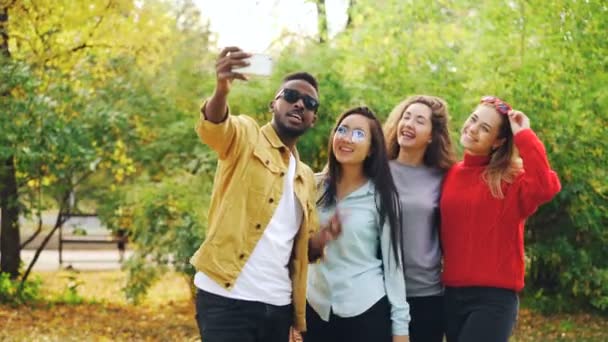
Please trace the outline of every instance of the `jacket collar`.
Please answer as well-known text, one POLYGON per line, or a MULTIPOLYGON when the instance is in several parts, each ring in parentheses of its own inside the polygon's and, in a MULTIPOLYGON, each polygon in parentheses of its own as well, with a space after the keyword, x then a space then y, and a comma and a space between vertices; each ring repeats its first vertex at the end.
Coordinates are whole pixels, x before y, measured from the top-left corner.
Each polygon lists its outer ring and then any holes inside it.
MULTIPOLYGON (((270 144, 274 149, 288 150, 287 146, 281 141, 271 123, 270 122, 261 127, 261 131, 265 138, 270 144)), ((304 179, 303 163, 300 160, 299 154, 297 149, 294 145, 294 149, 291 151, 296 159, 296 178, 300 178, 304 179)))
POLYGON ((287 148, 280 139, 271 123, 266 123, 261 129, 262 132, 265 137, 271 145, 274 148, 278 149, 282 147, 287 148))

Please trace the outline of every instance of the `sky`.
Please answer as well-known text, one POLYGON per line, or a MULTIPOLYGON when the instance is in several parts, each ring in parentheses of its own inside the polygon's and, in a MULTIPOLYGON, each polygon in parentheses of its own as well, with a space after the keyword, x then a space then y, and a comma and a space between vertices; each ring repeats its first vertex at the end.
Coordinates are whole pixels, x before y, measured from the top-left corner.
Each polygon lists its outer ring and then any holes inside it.
MULTIPOLYGON (((203 18, 209 20, 211 31, 217 35, 217 48, 233 45, 237 46, 249 52, 260 53, 269 52, 272 42, 285 31, 302 36, 315 37, 317 30, 317 18, 315 5, 304 0, 193 0, 201 10, 203 18)), ((346 20, 346 10, 349 0, 326 0, 326 11, 328 16, 329 34, 331 36, 338 32, 344 27, 346 20)))

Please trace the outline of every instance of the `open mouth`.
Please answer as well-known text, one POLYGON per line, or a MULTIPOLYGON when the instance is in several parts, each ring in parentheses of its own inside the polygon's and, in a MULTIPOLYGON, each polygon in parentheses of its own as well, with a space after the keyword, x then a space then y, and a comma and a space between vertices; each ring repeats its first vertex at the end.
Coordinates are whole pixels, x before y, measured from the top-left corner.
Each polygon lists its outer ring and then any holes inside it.
POLYGON ((287 117, 288 117, 300 123, 304 121, 303 120, 301 114, 297 112, 289 112, 288 114, 287 112, 287 117))
POLYGON ((402 130, 400 134, 401 136, 406 138, 407 139, 415 139, 416 135, 413 131, 407 130, 402 130))

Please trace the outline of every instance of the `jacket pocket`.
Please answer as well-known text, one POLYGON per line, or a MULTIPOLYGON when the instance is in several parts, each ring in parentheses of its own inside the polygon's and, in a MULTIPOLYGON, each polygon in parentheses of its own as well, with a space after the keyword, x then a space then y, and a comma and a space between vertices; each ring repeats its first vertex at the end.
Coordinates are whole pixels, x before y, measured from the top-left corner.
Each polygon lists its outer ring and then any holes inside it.
MULTIPOLYGON (((271 194, 274 183, 281 180, 286 171, 280 163, 279 156, 273 156, 273 151, 263 147, 256 147, 254 150, 247 174, 244 186, 248 186, 250 195, 247 197, 260 196, 267 200, 271 194)), ((263 203, 257 203, 260 205, 263 203)))

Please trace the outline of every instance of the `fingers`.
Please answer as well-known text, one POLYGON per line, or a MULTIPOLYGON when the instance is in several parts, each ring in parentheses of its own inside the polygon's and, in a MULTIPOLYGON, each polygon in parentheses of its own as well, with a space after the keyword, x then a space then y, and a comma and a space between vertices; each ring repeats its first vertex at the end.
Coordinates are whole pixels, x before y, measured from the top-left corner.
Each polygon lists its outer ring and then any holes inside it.
POLYGON ((231 67, 240 66, 246 66, 250 64, 248 61, 241 59, 233 59, 230 57, 226 57, 223 59, 219 60, 216 64, 217 69, 220 70, 230 70, 233 68, 231 67))
POLYGON ((517 117, 521 114, 522 114, 521 112, 514 110, 512 110, 508 112, 508 116, 509 118, 513 118, 513 119, 517 117))
POLYGON ((216 72, 218 80, 225 80, 230 81, 236 79, 247 80, 246 76, 242 74, 237 72, 233 72, 233 68, 238 67, 244 67, 249 65, 249 62, 245 59, 250 57, 251 54, 244 52, 240 48, 236 47, 225 47, 221 52, 216 63, 216 72))
POLYGON ((239 48, 234 46, 229 46, 231 47, 225 47, 221 52, 219 56, 219 59, 223 58, 232 53, 236 52, 240 52, 243 51, 239 48))
POLYGON ((336 213, 332 216, 329 227, 331 232, 334 237, 337 237, 341 232, 341 224, 337 210, 336 213))
POLYGON ((234 79, 238 79, 246 81, 248 80, 248 77, 243 74, 235 72, 220 72, 222 73, 218 73, 218 78, 221 79, 230 79, 230 80, 234 79))
POLYGON ((334 225, 333 224, 333 229, 332 233, 334 234, 334 237, 336 237, 341 234, 342 230, 341 222, 338 220, 337 219, 334 225))
POLYGON ((530 128, 530 123, 529 119, 523 112, 515 110, 511 110, 508 114, 509 121, 511 122, 511 126, 514 134, 518 132, 523 129, 530 128))
POLYGON ((330 230, 328 229, 324 229, 326 230, 321 231, 321 240, 323 245, 324 245, 329 241, 333 240, 333 236, 330 230))
POLYGON ((527 117, 523 112, 516 110, 511 110, 508 114, 509 118, 514 118, 527 117))
POLYGON ((231 52, 227 57, 229 57, 232 59, 243 59, 251 57, 251 54, 238 50, 240 51, 235 52, 231 52))
POLYGON ((521 116, 524 114, 518 111, 512 110, 508 113, 508 117, 511 122, 520 125, 522 121, 523 117, 521 116))
POLYGON ((318 240, 321 246, 325 246, 329 242, 337 239, 342 232, 341 224, 337 210, 327 224, 321 227, 318 233, 318 240))

